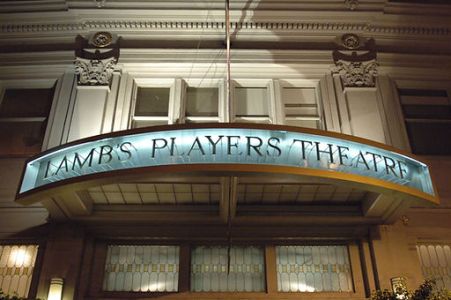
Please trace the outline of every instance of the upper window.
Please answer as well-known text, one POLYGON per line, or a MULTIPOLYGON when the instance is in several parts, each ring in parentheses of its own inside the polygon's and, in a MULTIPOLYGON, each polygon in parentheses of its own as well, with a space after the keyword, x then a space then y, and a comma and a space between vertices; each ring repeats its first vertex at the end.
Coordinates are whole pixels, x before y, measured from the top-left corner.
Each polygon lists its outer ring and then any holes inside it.
POLYGON ((285 121, 285 125, 313 128, 320 128, 320 119, 318 105, 316 95, 315 88, 284 87, 282 90, 282 98, 285 121))
POLYGON ((169 124, 169 110, 170 88, 160 87, 138 87, 137 92, 134 110, 134 114, 132 118, 132 128, 169 124))
POLYGON ((202 88, 188 87, 186 91, 186 101, 185 118, 186 122, 196 122, 194 123, 203 122, 219 122, 218 105, 218 88, 202 88))
POLYGON ((0 155, 15 156, 29 156, 40 152, 43 142, 47 124, 47 121, 52 103, 54 88, 44 88, 22 89, 10 88, 12 89, 6 89, 0 103, 0 139, 2 142, 0 148, 0 155))
POLYGON ((207 85, 196 82, 192 82, 188 83, 181 79, 172 80, 168 79, 159 82, 153 80, 140 82, 135 91, 135 100, 132 105, 131 128, 183 123, 219 122, 223 117, 220 109, 221 95, 219 82, 211 83, 207 85))
POLYGON ((235 122, 271 123, 269 106, 268 89, 265 87, 236 87, 234 96, 235 102, 235 122))
POLYGON ((451 141, 450 137, 451 127, 451 101, 449 95, 446 90, 410 89, 398 89, 407 131, 411 147, 413 153, 427 155, 451 155, 451 141))
POLYGON ((6 294, 16 294, 20 297, 27 297, 29 291, 38 250, 38 245, 0 245, 0 289, 6 294))
POLYGON ((281 124, 293 126, 312 128, 323 128, 317 82, 307 81, 255 80, 235 80, 232 85, 232 104, 227 103, 224 81, 218 79, 207 81, 192 79, 165 79, 160 81, 153 79, 138 80, 134 94, 135 98, 132 105, 131 128, 181 123, 213 123, 228 120, 235 122, 273 124, 281 124))

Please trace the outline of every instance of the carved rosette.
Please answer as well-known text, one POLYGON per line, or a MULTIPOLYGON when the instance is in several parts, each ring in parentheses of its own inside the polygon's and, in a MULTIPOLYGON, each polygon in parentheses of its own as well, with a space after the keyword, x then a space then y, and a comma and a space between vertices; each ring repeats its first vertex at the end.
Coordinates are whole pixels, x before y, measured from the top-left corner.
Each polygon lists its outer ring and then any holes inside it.
POLYGON ((95 4, 98 8, 100 8, 104 6, 105 6, 106 0, 93 0, 95 4))
POLYGON ((109 85, 117 62, 116 58, 112 57, 105 59, 88 59, 76 57, 75 63, 75 71, 78 76, 78 85, 109 85))
POLYGON ((104 31, 100 31, 102 32, 96 32, 91 38, 89 42, 94 46, 99 48, 103 48, 111 45, 113 41, 113 36, 111 33, 104 31))
POLYGON ((345 87, 375 87, 375 79, 377 75, 377 70, 378 64, 376 60, 364 61, 361 62, 357 61, 349 61, 339 60, 335 62, 335 66, 331 73, 340 75, 342 82, 345 87))
POLYGON ((345 6, 350 10, 354 10, 358 7, 359 3, 359 0, 345 0, 345 6))
POLYGON ((355 34, 344 34, 341 39, 341 43, 343 47, 349 50, 351 50, 358 49, 361 45, 359 36, 355 34))

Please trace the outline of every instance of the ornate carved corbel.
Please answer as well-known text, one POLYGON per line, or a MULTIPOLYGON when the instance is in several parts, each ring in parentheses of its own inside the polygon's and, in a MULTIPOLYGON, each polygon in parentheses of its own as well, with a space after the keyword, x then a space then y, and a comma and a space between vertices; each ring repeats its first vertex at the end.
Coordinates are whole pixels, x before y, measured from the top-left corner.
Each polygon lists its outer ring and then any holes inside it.
POLYGON ((107 32, 97 32, 88 39, 81 36, 77 36, 76 41, 77 46, 75 51, 76 57, 74 62, 75 66, 75 72, 78 78, 78 84, 81 85, 99 86, 110 85, 114 70, 119 58, 119 39, 114 42, 111 34, 107 32))
POLYGON ((341 38, 338 48, 333 53, 333 57, 335 65, 332 69, 332 74, 338 74, 340 77, 344 87, 374 87, 376 82, 377 70, 378 64, 376 58, 375 44, 373 39, 366 40, 354 34, 344 34, 341 38))
POLYGON ((377 75, 377 63, 375 59, 367 61, 349 61, 339 60, 335 61, 335 66, 332 72, 340 75, 342 82, 345 87, 375 87, 375 78, 377 75))
POLYGON ((117 60, 113 57, 101 60, 99 59, 87 59, 76 57, 74 64, 75 64, 75 72, 78 76, 78 85, 109 85, 110 83, 117 60))

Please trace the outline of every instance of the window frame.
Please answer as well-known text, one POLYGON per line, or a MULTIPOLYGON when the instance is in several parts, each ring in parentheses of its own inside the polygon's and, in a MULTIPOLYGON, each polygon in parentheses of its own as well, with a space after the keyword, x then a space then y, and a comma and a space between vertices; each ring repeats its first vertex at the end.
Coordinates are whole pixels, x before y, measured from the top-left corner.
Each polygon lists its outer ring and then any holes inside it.
POLYGON ((46 149, 48 144, 56 107, 59 94, 58 78, 53 79, 28 79, 0 80, 0 107, 2 104, 7 89, 53 89, 53 94, 49 111, 47 117, 34 117, 12 118, 0 118, 0 123, 2 120, 20 123, 33 122, 39 121, 46 122, 45 130, 39 152, 32 154, 0 154, 0 158, 28 157, 39 153, 46 149))
POLYGON ((221 78, 150 78, 134 78, 132 82, 132 86, 130 94, 129 115, 126 128, 131 129, 133 122, 137 120, 162 121, 167 121, 167 125, 194 122, 205 123, 219 123, 224 122, 237 123, 241 122, 246 123, 277 124, 286 125, 282 94, 282 88, 313 88, 318 112, 318 117, 313 119, 319 123, 318 129, 326 130, 324 106, 321 92, 320 79, 271 79, 273 78, 259 79, 239 78, 231 80, 231 92, 230 97, 231 103, 228 103, 225 79, 221 78), (170 88, 168 115, 167 117, 135 117, 134 114, 137 97, 137 92, 138 88, 170 88), (267 92, 268 110, 268 117, 237 117, 236 112, 236 88, 240 87, 247 88, 265 88, 267 92), (218 117, 202 116, 186 116, 187 94, 188 87, 199 88, 218 88, 218 117))
POLYGON ((195 121, 197 120, 203 123, 210 123, 209 120, 213 123, 220 123, 225 122, 225 106, 226 102, 225 95, 226 94, 224 80, 222 79, 216 79, 212 78, 207 80, 195 78, 190 78, 188 79, 182 79, 182 87, 183 85, 180 101, 180 109, 179 113, 180 119, 180 123, 189 123, 190 120, 195 121), (192 117, 186 115, 187 97, 187 91, 189 87, 194 88, 217 88, 218 92, 218 117, 205 117, 197 116, 192 117))
POLYGON ((134 81, 131 99, 129 119, 128 122, 128 129, 137 128, 132 126, 134 121, 167 121, 167 125, 186 123, 190 120, 209 121, 216 123, 221 122, 225 122, 225 94, 224 79, 210 79, 206 80, 197 78, 192 79, 174 78, 164 78, 160 79, 150 78, 137 78, 134 81), (134 116, 137 99, 138 88, 170 88, 169 97, 168 117, 152 116, 134 116), (201 88, 218 88, 218 117, 194 117, 186 116, 186 111, 187 91, 188 87, 201 88))
MULTIPOLYGON (((319 126, 315 129, 321 130, 325 130, 326 127, 325 124, 324 108, 322 98, 320 84, 319 80, 311 80, 305 79, 301 80, 297 79, 290 80, 284 79, 279 80, 275 80, 274 83, 276 105, 278 104, 277 110, 279 111, 278 124, 286 125, 287 118, 285 112, 284 106, 283 91, 284 88, 291 88, 295 89, 310 88, 314 89, 314 93, 317 107, 318 117, 316 118, 310 118, 313 120, 317 121, 319 126)), ((308 118, 299 117, 300 120, 310 120, 309 116, 308 118)))
POLYGON ((320 80, 308 79, 233 79, 231 86, 232 91, 231 95, 232 109, 231 114, 231 122, 237 123, 242 119, 245 123, 251 122, 254 120, 262 120, 267 118, 268 122, 262 124, 274 124, 287 125, 282 94, 283 88, 313 88, 319 117, 314 119, 319 123, 317 129, 322 130, 326 129, 324 109, 321 92, 320 80), (236 115, 236 98, 235 91, 236 87, 263 88, 267 88, 268 112, 268 118, 250 117, 248 119, 244 118, 239 118, 236 115))
POLYGON ((231 117, 230 122, 235 123, 249 123, 272 124, 276 124, 276 113, 274 93, 274 89, 272 85, 273 81, 272 79, 234 79, 231 83, 231 87, 230 99, 231 103, 230 107, 232 108, 230 113, 231 117), (236 88, 266 88, 267 93, 268 109, 268 117, 237 117, 236 100, 236 88), (264 120, 268 120, 268 122, 260 122, 264 120))
MULTIPOLYGON (((398 79, 393 81, 393 92, 396 104, 396 112, 395 112, 398 117, 401 134, 403 138, 403 143, 406 150, 414 154, 414 150, 412 147, 411 140, 410 140, 406 124, 406 119, 403 110, 403 106, 399 92, 400 89, 428 90, 443 90, 447 92, 449 105, 451 106, 451 82, 447 81, 441 81, 439 80, 433 81, 405 80, 398 79)), ((441 156, 436 154, 419 154, 417 155, 432 156, 441 156)))
POLYGON ((175 97, 176 81, 175 79, 167 78, 159 79, 139 78, 134 81, 132 92, 132 98, 129 117, 128 126, 129 129, 138 128, 133 126, 134 121, 167 121, 167 125, 174 124, 174 118, 172 117, 173 113, 175 97), (169 88, 168 114, 166 117, 162 116, 135 116, 135 110, 137 101, 138 89, 141 88, 169 88))

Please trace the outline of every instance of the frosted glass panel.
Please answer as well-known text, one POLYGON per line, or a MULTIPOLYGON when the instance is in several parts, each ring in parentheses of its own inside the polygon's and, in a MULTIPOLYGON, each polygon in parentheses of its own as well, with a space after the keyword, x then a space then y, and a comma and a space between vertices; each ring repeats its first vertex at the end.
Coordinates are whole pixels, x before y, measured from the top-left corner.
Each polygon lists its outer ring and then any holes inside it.
POLYGON ((6 294, 16 294, 21 297, 27 297, 31 282, 38 249, 38 245, 0 245, 0 289, 6 294))
POLYGON ((106 291, 122 291, 145 292, 173 292, 178 290, 179 258, 179 246, 160 246, 114 245, 108 247, 103 288, 106 291))
POLYGON ((417 248, 422 270, 424 277, 428 279, 432 279, 436 280, 438 286, 447 288, 451 290, 451 250, 449 245, 418 245, 417 248))
POLYGON ((351 271, 351 267, 349 261, 347 246, 278 246, 276 249, 278 292, 348 292, 353 290, 351 271))
POLYGON ((230 250, 230 273, 227 272, 228 260, 227 247, 205 247, 201 246, 193 249, 191 253, 191 290, 197 292, 260 292, 265 291, 264 252, 262 248, 254 247, 232 247, 230 250))

